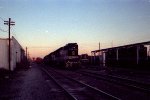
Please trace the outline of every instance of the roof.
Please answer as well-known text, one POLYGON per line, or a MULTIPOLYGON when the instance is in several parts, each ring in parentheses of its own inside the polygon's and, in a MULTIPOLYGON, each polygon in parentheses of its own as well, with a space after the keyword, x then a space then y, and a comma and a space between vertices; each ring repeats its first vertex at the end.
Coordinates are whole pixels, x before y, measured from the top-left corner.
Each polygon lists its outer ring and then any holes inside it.
POLYGON ((8 40, 8 38, 0 38, 0 40, 8 40))
POLYGON ((48 56, 59 51, 60 50, 66 47, 73 45, 77 45, 77 43, 69 43, 64 46, 59 48, 52 52, 45 56, 48 56))
POLYGON ((134 46, 143 45, 150 45, 150 41, 146 41, 148 42, 143 42, 132 44, 131 44, 120 46, 110 48, 106 48, 104 49, 91 51, 91 52, 95 52, 104 51, 111 49, 116 49, 121 48, 134 46))

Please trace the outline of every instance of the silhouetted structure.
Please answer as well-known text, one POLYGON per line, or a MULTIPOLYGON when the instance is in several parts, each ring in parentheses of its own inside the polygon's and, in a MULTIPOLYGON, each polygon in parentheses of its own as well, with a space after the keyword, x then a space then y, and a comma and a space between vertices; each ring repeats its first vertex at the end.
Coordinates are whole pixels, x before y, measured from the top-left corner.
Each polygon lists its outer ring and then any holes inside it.
MULTIPOLYGON (((12 37, 12 39, 10 41, 10 47, 11 47, 10 51, 11 49, 10 54, 10 70, 13 71, 16 67, 18 65, 23 62, 24 62, 26 57, 25 56, 25 52, 22 47, 14 37, 12 37)), ((0 39, 0 68, 2 68, 8 70, 9 70, 9 60, 8 56, 9 58, 8 54, 9 56, 8 49, 9 48, 8 43, 9 39, 0 39)))
POLYGON ((100 64, 104 66, 111 66, 115 67, 113 66, 126 67, 137 66, 148 67, 150 64, 150 58, 149 60, 150 55, 149 54, 150 50, 149 45, 150 45, 150 41, 146 42, 145 42, 133 44, 121 46, 109 48, 98 50, 93 51, 91 52, 92 54, 93 55, 91 60, 93 64, 100 64), (96 56, 96 53, 100 53, 100 57, 96 56), (99 58, 100 60, 97 59, 99 58))
POLYGON ((78 51, 78 47, 77 43, 69 43, 63 47, 61 47, 55 51, 44 57, 44 62, 48 64, 55 65, 57 65, 59 67, 58 65, 60 65, 60 67, 71 68, 75 68, 79 66, 79 60, 78 51))
POLYGON ((82 65, 86 65, 89 64, 89 58, 88 54, 81 54, 80 57, 80 61, 82 65))

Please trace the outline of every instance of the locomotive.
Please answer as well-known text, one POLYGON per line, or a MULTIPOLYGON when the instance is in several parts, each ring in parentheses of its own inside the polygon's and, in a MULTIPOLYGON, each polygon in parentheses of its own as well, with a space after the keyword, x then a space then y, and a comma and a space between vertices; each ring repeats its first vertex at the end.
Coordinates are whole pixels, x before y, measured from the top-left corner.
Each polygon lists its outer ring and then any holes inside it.
POLYGON ((44 62, 47 64, 54 65, 59 67, 68 68, 68 69, 71 68, 76 68, 80 67, 80 63, 78 53, 78 44, 76 43, 69 43, 65 45, 66 46, 61 47, 53 52, 44 57, 44 62))

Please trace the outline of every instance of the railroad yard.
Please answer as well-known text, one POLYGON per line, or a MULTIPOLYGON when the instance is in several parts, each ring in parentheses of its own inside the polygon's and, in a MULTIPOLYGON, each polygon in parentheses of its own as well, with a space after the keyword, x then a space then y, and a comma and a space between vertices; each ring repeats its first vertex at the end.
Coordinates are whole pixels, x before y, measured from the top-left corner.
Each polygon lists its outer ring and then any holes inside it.
POLYGON ((150 0, 0 0, 0 79, 0 100, 150 100, 150 10, 150 0))
POLYGON ((96 70, 88 68, 83 68, 74 70, 70 70, 62 69, 55 68, 41 64, 32 63, 29 69, 22 69, 15 71, 17 72, 12 73, 11 77, 6 76, 0 80, 0 100, 113 100, 111 99, 118 100, 149 100, 150 98, 150 74, 145 72, 139 74, 138 72, 124 71, 124 72, 111 69, 96 70))

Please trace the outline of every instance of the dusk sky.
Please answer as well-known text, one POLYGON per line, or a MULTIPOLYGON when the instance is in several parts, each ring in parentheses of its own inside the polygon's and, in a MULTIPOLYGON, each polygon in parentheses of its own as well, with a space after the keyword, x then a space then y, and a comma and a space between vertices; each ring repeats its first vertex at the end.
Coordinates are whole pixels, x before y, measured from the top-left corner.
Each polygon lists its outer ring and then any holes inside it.
MULTIPOLYGON (((12 26, 11 30, 11 34, 15 37, 24 48, 27 46, 31 57, 35 57, 39 56, 42 57, 56 49, 68 43, 74 42, 78 43, 79 47, 79 54, 86 53, 90 54, 91 51, 98 49, 98 43, 101 42, 101 48, 105 48, 113 46, 117 46, 127 44, 141 42, 150 41, 150 0, 0 0, 0 29, 7 30, 8 26, 3 24, 3 20, 8 20, 8 18, 12 18, 13 21, 15 21, 15 26, 12 26)), ((9 34, 0 30, 0 38, 7 38, 9 34)))

